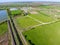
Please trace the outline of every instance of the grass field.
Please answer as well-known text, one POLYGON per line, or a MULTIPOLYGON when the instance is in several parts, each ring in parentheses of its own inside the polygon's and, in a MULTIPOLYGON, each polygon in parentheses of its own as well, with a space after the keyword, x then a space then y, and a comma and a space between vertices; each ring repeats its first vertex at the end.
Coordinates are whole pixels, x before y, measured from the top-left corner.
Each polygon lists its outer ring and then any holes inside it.
POLYGON ((21 14, 21 10, 12 10, 11 12, 12 16, 20 15, 21 14))
MULTIPOLYGON (((46 14, 44 12, 41 12, 41 11, 37 11, 38 12, 38 14, 28 14, 28 15, 23 16, 23 15, 19 17, 17 16, 17 17, 16 16, 14 20, 18 27, 22 28, 24 31, 23 31, 23 34, 26 39, 31 45, 60 45, 60 21, 59 22, 55 22, 57 20, 54 17, 51 17, 49 14, 46 13, 46 14), (26 27, 27 29, 25 29, 26 27), (41 22, 39 23, 39 22, 41 22), (52 22, 54 22, 52 23, 52 22), (24 29, 25 29, 25 30, 24 29)), ((52 7, 45 6, 46 9, 52 8, 52 7)), ((44 6, 41 6, 44 7, 44 6)))
POLYGON ((60 22, 58 22, 51 24, 47 25, 43 25, 35 28, 36 29, 31 29, 25 32, 23 32, 23 35, 26 36, 26 40, 32 40, 30 41, 36 45, 60 45, 60 22))
POLYGON ((47 8, 45 9, 56 8, 54 6, 42 5, 41 4, 40 8, 47 8))
POLYGON ((8 29, 7 23, 6 22, 2 24, 0 24, 0 35, 4 34, 8 29))
POLYGON ((38 15, 32 14, 30 14, 30 16, 43 22, 50 22, 54 20, 54 19, 45 15, 41 14, 36 14, 38 15))
POLYGON ((18 26, 19 24, 19 27, 25 28, 33 26, 39 24, 39 23, 30 18, 26 16, 22 16, 24 17, 19 17, 15 19, 15 21, 17 24, 18 26))

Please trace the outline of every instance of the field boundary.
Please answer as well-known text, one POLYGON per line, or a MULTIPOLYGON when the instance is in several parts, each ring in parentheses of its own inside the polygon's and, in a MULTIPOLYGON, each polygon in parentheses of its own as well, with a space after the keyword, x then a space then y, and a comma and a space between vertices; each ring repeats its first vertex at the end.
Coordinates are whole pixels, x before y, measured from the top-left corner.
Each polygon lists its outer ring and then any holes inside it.
POLYGON ((39 23, 42 23, 43 25, 43 22, 38 20, 39 19, 36 19, 30 16, 26 16, 34 20, 39 23))

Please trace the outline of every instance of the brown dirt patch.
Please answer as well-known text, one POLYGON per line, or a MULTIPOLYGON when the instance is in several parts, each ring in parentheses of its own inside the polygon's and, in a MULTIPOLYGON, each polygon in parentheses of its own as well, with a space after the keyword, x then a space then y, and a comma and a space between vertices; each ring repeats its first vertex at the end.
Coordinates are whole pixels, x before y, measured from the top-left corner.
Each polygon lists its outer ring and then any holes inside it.
POLYGON ((9 38, 8 33, 7 31, 4 35, 0 36, 0 45, 8 45, 9 41, 9 38))
POLYGON ((34 14, 38 14, 38 12, 36 11, 32 11, 29 13, 34 14))

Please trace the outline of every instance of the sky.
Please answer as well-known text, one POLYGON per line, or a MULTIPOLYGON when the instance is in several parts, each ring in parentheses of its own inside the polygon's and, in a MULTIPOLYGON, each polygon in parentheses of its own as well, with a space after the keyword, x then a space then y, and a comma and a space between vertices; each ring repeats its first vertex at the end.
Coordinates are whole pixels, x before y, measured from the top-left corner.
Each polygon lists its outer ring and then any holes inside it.
POLYGON ((47 1, 56 2, 60 2, 60 0, 0 0, 0 2, 21 2, 25 1, 23 2, 30 1, 47 1))

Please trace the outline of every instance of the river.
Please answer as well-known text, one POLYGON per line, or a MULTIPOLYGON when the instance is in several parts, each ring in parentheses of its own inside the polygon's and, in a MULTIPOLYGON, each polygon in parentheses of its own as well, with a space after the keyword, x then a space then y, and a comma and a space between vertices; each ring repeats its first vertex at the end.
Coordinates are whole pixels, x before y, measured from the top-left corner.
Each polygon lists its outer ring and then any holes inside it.
POLYGON ((6 10, 0 10, 0 22, 2 22, 8 19, 8 14, 6 10))

